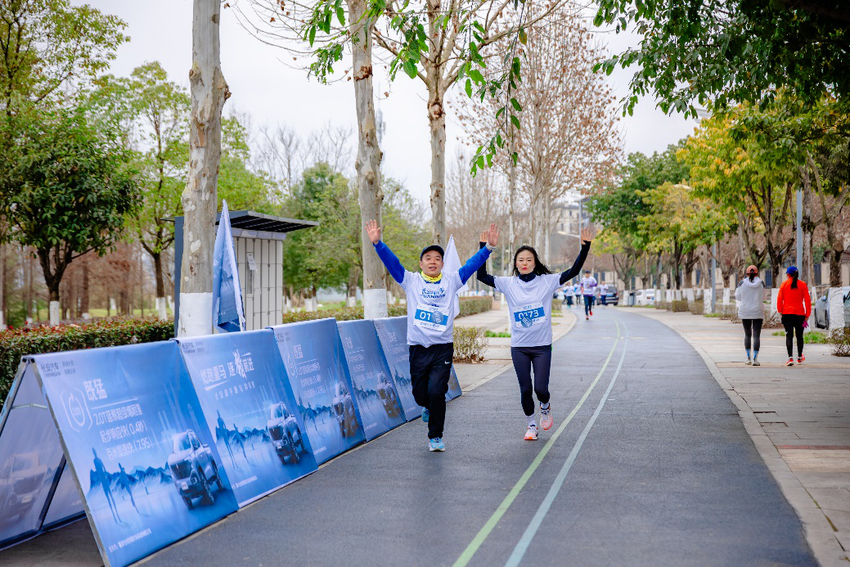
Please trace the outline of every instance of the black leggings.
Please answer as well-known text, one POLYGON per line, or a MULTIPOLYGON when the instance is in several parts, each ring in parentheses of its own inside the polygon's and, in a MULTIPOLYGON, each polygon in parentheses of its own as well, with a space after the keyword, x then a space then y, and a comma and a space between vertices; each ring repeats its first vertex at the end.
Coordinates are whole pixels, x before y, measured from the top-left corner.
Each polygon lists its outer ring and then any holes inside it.
POLYGON ((752 342, 752 349, 757 353, 760 349, 760 336, 763 320, 761 319, 741 319, 744 327, 745 337, 744 341, 745 349, 749 350, 751 347, 751 340, 752 342))
POLYGON ((549 389, 549 381, 552 352, 552 345, 525 347, 511 347, 511 355, 519 383, 521 395, 522 408, 526 416, 534 415, 535 408, 532 391, 541 403, 548 403, 550 398, 549 389), (534 380, 533 389, 531 375, 532 365, 534 373, 534 380))
POLYGON ((797 341, 797 346, 798 358, 802 357, 804 343, 803 340, 803 334, 804 332, 803 325, 806 319, 804 315, 783 314, 781 318, 786 334, 786 345, 789 358, 793 356, 793 337, 796 333, 797 341))
POLYGON ((592 311, 592 309, 594 301, 594 296, 590 295, 583 295, 585 308, 585 312, 586 316, 592 311))

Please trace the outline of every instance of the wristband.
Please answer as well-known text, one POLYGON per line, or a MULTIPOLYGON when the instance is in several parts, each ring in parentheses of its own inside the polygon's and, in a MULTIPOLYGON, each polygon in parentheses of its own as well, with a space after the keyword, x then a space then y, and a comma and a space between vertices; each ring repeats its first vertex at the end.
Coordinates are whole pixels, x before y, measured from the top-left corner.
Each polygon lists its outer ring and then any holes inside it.
POLYGON ((495 246, 491 246, 489 243, 485 243, 485 246, 488 250, 492 252, 495 248, 495 246))

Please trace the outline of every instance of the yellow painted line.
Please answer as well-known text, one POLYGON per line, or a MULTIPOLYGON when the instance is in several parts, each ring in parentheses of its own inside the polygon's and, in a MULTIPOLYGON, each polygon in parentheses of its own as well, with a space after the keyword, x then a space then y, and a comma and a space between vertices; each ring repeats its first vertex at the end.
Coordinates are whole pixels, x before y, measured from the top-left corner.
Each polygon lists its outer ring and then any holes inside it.
POLYGON ((609 363, 619 342, 620 334, 620 325, 616 318, 615 323, 617 327, 617 337, 608 356, 599 372, 582 397, 564 421, 541 450, 496 510, 455 562, 452 567, 461 567, 466 566, 507 511, 561 434, 583 405, 597 384, 609 363))

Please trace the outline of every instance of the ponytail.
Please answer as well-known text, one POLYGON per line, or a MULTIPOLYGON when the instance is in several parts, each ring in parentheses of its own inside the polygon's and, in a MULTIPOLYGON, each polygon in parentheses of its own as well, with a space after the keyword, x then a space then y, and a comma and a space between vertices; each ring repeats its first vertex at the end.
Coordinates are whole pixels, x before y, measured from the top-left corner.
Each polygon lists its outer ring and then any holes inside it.
POLYGON ((797 286, 799 274, 797 271, 792 274, 792 278, 791 289, 797 289, 798 285, 797 286))
POLYGON ((750 282, 754 282, 753 281, 756 276, 756 274, 752 272, 748 274, 748 278, 750 282))

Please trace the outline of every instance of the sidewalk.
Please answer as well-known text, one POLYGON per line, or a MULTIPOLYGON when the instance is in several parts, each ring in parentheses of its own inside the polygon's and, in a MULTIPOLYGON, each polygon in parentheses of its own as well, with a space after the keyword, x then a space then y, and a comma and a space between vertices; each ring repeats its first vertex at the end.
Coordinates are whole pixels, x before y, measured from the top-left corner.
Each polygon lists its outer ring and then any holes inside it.
MULTIPOLYGON (((458 363, 454 364, 462 390, 468 391, 494 378, 512 367, 512 363, 510 351, 510 338, 489 337, 485 339, 488 345, 484 352, 484 361, 478 364, 458 363)), ((492 332, 508 332, 508 311, 506 303, 502 302, 501 309, 499 309, 455 319, 455 327, 481 327, 492 332)), ((553 343, 568 333, 575 326, 576 316, 564 307, 559 317, 555 311, 552 322, 553 328, 553 343)))
POLYGON ((850 546, 850 359, 830 356, 828 345, 806 345, 804 353, 807 359, 803 366, 783 367, 786 356, 784 336, 772 336, 777 329, 764 329, 761 336, 760 367, 746 366, 742 326, 720 319, 642 308, 621 308, 629 312, 648 317, 663 323, 677 332, 695 348, 721 386, 736 406, 745 426, 761 456, 805 527, 807 539, 822 566, 848 566, 850 546))

